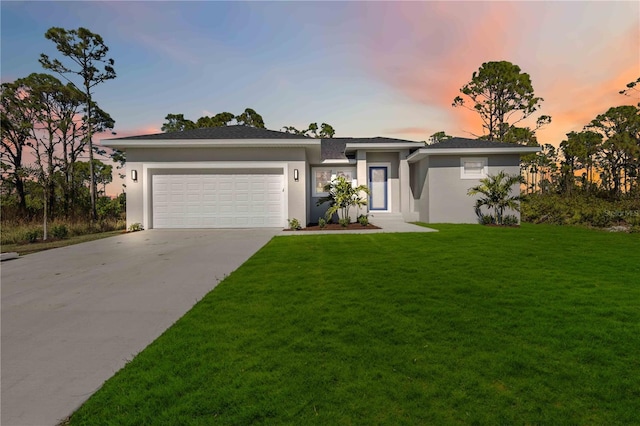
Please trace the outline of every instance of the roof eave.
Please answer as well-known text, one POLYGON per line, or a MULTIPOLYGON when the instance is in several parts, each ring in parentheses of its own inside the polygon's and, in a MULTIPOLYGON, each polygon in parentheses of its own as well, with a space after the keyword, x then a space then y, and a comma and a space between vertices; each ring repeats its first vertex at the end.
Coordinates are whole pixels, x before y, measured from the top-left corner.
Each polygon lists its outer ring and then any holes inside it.
POLYGON ((151 139, 138 140, 130 139, 107 139, 101 141, 102 146, 123 150, 130 148, 197 148, 220 147, 236 148, 243 147, 258 147, 262 148, 269 147, 304 147, 318 145, 320 144, 319 139, 201 139, 173 139, 169 140, 151 139))
POLYGON ((424 147, 424 143, 418 142, 403 142, 399 143, 347 143, 345 150, 357 150, 362 149, 371 150, 408 149, 412 149, 424 147))
POLYGON ((328 159, 322 160, 321 164, 356 164, 358 160, 345 158, 343 159, 328 159))
POLYGON ((415 162, 429 156, 448 155, 478 155, 501 154, 526 154, 540 152, 542 147, 529 147, 523 146, 515 148, 514 147, 496 148, 444 148, 440 149, 434 148, 429 149, 423 148, 416 151, 407 157, 408 162, 415 162))

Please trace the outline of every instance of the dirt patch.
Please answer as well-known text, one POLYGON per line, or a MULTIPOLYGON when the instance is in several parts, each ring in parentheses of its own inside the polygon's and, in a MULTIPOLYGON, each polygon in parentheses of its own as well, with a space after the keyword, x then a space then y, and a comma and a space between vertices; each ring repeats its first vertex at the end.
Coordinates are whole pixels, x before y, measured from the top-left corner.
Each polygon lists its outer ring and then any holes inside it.
POLYGON ((300 232, 327 231, 337 231, 360 230, 368 230, 381 229, 380 227, 370 224, 364 226, 359 223, 350 223, 347 227, 344 227, 339 224, 327 224, 323 229, 317 224, 311 224, 304 228, 296 231, 291 229, 286 229, 283 231, 300 232))

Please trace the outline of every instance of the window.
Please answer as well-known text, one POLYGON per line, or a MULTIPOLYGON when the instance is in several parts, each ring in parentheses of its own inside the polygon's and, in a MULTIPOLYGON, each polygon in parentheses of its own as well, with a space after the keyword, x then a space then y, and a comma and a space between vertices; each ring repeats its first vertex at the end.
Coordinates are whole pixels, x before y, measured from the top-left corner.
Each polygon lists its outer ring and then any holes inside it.
POLYGON ((463 157, 460 161, 460 165, 461 179, 481 179, 486 177, 488 173, 488 163, 487 158, 477 157, 463 157))
POLYGON ((313 196, 326 196, 327 194, 324 190, 325 185, 329 184, 334 179, 339 176, 343 176, 348 181, 353 182, 356 176, 356 168, 313 168, 313 196))

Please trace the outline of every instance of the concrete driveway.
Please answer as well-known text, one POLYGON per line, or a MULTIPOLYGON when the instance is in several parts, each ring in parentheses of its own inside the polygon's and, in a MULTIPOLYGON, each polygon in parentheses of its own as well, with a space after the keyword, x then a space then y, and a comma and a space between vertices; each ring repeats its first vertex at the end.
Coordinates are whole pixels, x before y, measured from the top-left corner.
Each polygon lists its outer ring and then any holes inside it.
POLYGON ((275 235, 280 233, 281 229, 253 229, 249 230, 149 230, 37 253, 1 263, 1 425, 54 425, 74 411, 110 377, 185 313, 220 281, 243 263, 275 235))

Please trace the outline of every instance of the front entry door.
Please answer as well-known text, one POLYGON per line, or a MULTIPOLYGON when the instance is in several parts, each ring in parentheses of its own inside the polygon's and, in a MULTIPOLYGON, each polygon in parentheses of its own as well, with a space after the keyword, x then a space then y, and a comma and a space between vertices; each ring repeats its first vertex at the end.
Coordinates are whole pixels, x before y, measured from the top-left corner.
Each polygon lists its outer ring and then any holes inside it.
POLYGON ((369 166, 368 186, 370 191, 369 198, 369 211, 384 211, 388 210, 388 187, 387 183, 388 177, 388 170, 387 166, 369 166))

